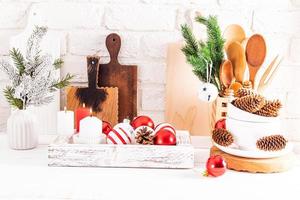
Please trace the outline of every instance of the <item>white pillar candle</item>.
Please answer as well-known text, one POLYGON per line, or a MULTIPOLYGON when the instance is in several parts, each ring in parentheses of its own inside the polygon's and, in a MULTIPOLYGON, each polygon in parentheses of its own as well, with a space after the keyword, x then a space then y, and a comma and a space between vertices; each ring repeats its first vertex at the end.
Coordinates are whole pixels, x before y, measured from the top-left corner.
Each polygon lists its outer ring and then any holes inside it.
POLYGON ((92 116, 87 116, 89 117, 86 117, 80 121, 80 135, 85 136, 100 136, 102 133, 102 121, 96 117, 92 116))
POLYGON ((57 133, 63 135, 70 135, 74 134, 74 112, 72 111, 67 111, 65 107, 64 111, 59 111, 57 114, 57 133))

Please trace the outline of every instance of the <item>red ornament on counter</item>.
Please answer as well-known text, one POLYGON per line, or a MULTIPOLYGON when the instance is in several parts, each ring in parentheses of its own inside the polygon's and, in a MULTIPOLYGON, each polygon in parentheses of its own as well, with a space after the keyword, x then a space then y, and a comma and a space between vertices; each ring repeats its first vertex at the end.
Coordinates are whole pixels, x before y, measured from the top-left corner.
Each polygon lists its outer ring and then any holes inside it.
POLYGON ((160 130, 155 133, 154 140, 154 145, 176 145, 176 138, 175 134, 171 131, 167 129, 162 129, 160 130))
POLYGON ((134 118, 132 122, 131 121, 131 126, 135 129, 141 126, 147 126, 153 129, 154 129, 154 123, 152 119, 150 117, 146 116, 139 116, 135 118, 134 118))
POLYGON ((155 128, 155 135, 156 133, 157 132, 163 129, 166 129, 172 132, 173 132, 174 135, 176 135, 176 130, 175 129, 171 124, 167 123, 162 123, 158 124, 155 128))
POLYGON ((112 127, 110 123, 105 121, 103 121, 102 124, 102 133, 106 135, 112 130, 112 127))
POLYGON ((85 107, 85 104, 83 104, 83 107, 77 108, 75 111, 75 124, 76 132, 80 132, 80 121, 84 118, 90 115, 90 109, 85 107))
POLYGON ((219 128, 226 129, 226 119, 222 119, 218 120, 215 124, 215 129, 221 129, 219 128))
POLYGON ((211 156, 207 161, 206 166, 206 171, 205 175, 210 175, 216 177, 220 176, 224 174, 226 170, 226 163, 223 157, 219 155, 213 155, 215 156, 211 156))

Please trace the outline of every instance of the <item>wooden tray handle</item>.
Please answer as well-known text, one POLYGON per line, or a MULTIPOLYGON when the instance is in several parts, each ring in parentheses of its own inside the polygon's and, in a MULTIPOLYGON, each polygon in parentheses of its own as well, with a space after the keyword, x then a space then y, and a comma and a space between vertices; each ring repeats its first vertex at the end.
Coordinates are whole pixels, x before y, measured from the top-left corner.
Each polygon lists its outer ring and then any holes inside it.
POLYGON ((114 63, 118 64, 118 55, 120 50, 121 44, 121 39, 119 35, 115 33, 111 33, 113 34, 108 35, 106 39, 106 46, 110 55, 110 63, 114 63))

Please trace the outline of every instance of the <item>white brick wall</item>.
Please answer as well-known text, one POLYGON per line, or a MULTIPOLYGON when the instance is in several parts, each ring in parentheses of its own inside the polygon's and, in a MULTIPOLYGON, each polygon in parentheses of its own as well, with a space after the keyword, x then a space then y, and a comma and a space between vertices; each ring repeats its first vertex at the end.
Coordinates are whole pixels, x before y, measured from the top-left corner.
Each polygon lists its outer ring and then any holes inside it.
MULTIPOLYGON (((167 43, 180 40, 181 36, 179 30, 180 24, 186 22, 192 25, 197 30, 203 31, 198 37, 204 37, 203 28, 192 22, 196 10, 205 15, 214 14, 219 15, 219 20, 222 28, 231 23, 238 23, 243 25, 248 35, 254 32, 263 33, 267 39, 269 60, 278 53, 282 54, 285 59, 273 84, 269 90, 273 95, 277 95, 285 101, 285 123, 288 131, 300 140, 300 133, 296 126, 300 121, 300 92, 299 88, 300 78, 300 0, 180 0, 0 0, 0 56, 6 56, 8 52, 8 41, 9 37, 18 33, 25 27, 28 15, 35 14, 52 30, 59 32, 63 39, 63 49, 62 53, 65 60, 65 66, 61 73, 71 72, 79 75, 75 82, 86 82, 86 55, 96 53, 102 56, 103 62, 108 60, 108 53, 105 47, 105 36, 111 32, 118 32, 123 37, 120 59, 123 64, 135 64, 139 65, 138 74, 139 87, 138 108, 140 114, 148 114, 154 117, 156 121, 162 121, 164 117, 166 50, 167 43)), ((4 110, 8 110, 5 102, 0 96, 0 129, 5 122, 4 110)), ((0 73, 0 89, 5 85, 5 76, 0 73)))

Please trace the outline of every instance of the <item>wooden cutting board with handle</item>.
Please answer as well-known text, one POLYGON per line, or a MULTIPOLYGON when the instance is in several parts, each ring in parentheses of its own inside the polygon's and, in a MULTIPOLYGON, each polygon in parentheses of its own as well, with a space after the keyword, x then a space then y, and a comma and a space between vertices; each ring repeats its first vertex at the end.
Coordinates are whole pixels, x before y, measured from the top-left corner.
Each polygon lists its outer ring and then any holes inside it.
POLYGON ((193 135, 210 135, 210 125, 209 118, 210 114, 209 109, 209 104, 202 102, 198 99, 198 92, 201 82, 195 75, 192 71, 192 66, 186 63, 186 59, 184 55, 181 50, 183 46, 183 42, 176 42, 168 45, 167 60, 167 69, 166 92, 166 103, 165 120, 179 130, 187 130, 193 135))
POLYGON ((87 106, 86 107, 92 108, 93 114, 102 120, 107 121, 114 125, 118 123, 118 88, 114 87, 100 87, 102 88, 97 87, 97 80, 99 61, 100 58, 95 56, 87 56, 88 87, 80 87, 72 86, 67 88, 67 109, 75 111, 77 108, 82 107, 83 103, 87 106))
POLYGON ((121 65, 118 60, 118 56, 121 46, 121 39, 119 35, 115 33, 111 33, 113 34, 108 35, 106 39, 106 46, 110 55, 110 62, 106 64, 100 64, 99 68, 98 81, 98 87, 117 87, 119 92, 119 113, 118 118, 121 123, 125 117, 131 120, 137 115, 137 65, 121 65))

